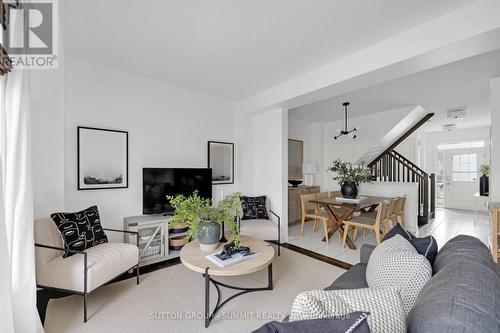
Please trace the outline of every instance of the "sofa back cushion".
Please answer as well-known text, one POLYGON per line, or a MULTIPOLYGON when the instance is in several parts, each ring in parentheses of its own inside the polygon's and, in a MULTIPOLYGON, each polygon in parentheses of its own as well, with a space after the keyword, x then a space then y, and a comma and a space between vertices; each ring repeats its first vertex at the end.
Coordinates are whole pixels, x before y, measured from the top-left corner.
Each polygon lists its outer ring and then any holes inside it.
MULTIPOLYGON (((35 243, 62 248, 63 244, 61 236, 59 231, 54 223, 50 217, 39 219, 35 220, 34 227, 34 235, 35 243)), ((35 247, 35 253, 36 267, 41 267, 56 258, 63 255, 64 251, 54 250, 45 248, 35 247)))
POLYGON ((479 332, 488 333, 499 332, 500 324, 499 320, 500 316, 500 277, 498 267, 493 263, 491 255, 484 244, 476 238, 469 236, 461 235, 449 240, 438 254, 434 267, 435 274, 420 292, 413 308, 407 318, 408 332, 414 333, 427 332, 457 332, 466 333, 479 332))
POLYGON ((400 235, 395 236, 383 242, 374 249, 369 259, 366 271, 366 280, 370 288, 382 288, 395 287, 400 288, 405 316, 409 313, 420 291, 432 276, 432 269, 430 263, 424 256, 419 254, 413 246, 409 242, 400 235))
POLYGON ((483 265, 494 269, 498 269, 498 266, 493 262, 490 251, 486 245, 477 238, 466 235, 459 235, 448 241, 439 252, 433 266, 433 273, 435 274, 448 265, 455 265, 464 261, 481 263, 483 265))

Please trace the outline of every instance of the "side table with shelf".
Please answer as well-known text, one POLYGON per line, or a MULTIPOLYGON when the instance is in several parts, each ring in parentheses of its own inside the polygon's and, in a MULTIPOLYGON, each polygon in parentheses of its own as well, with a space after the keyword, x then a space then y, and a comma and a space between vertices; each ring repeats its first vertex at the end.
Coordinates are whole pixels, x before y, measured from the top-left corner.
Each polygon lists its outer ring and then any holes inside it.
MULTIPOLYGON (((168 224, 170 217, 161 215, 139 215, 139 216, 124 217, 124 226, 125 230, 138 232, 140 253, 140 266, 144 266, 166 260, 179 257, 181 251, 169 249, 169 238, 178 237, 186 234, 186 232, 180 233, 170 233, 169 231, 168 224)), ((124 235, 124 241, 126 242, 135 244, 136 242, 135 235, 124 235)))

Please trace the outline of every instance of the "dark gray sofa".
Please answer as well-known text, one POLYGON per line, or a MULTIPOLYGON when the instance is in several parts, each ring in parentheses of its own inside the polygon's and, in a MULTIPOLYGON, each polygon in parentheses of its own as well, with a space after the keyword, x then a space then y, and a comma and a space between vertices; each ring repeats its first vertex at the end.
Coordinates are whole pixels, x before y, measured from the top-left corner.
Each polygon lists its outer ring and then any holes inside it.
MULTIPOLYGON (((459 235, 447 242, 439 252, 433 266, 433 276, 421 291, 413 308, 407 318, 407 328, 410 333, 434 332, 439 333, 457 332, 464 333, 496 333, 500 332, 500 270, 498 265, 494 263, 489 250, 479 239, 464 235, 459 235)), ((375 247, 366 244, 361 247, 360 262, 354 266, 328 286, 325 290, 351 289, 368 287, 365 275, 369 257, 375 247)))

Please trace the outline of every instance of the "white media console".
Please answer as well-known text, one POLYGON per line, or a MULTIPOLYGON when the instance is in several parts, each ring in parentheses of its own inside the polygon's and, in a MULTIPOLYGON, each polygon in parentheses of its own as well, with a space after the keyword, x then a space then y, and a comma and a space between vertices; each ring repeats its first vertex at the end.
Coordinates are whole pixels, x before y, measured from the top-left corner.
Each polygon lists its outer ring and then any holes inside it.
MULTIPOLYGON (((125 230, 139 232, 140 266, 143 266, 162 261, 174 258, 179 257, 180 251, 173 250, 169 249, 169 238, 181 236, 186 234, 186 232, 180 233, 169 233, 168 223, 170 218, 169 216, 157 215, 142 215, 138 216, 124 217, 124 226, 125 230)), ((124 241, 129 243, 136 244, 136 236, 131 234, 126 234, 124 241)))

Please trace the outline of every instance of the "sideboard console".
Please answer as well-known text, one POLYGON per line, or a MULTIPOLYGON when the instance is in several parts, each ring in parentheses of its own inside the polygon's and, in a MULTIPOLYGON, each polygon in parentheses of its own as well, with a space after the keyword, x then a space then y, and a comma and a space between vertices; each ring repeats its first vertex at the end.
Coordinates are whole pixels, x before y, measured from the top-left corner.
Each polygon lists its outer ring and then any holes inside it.
POLYGON ((288 187, 288 223, 295 223, 300 221, 301 215, 301 194, 318 193, 320 192, 320 186, 299 186, 297 187, 288 187))

